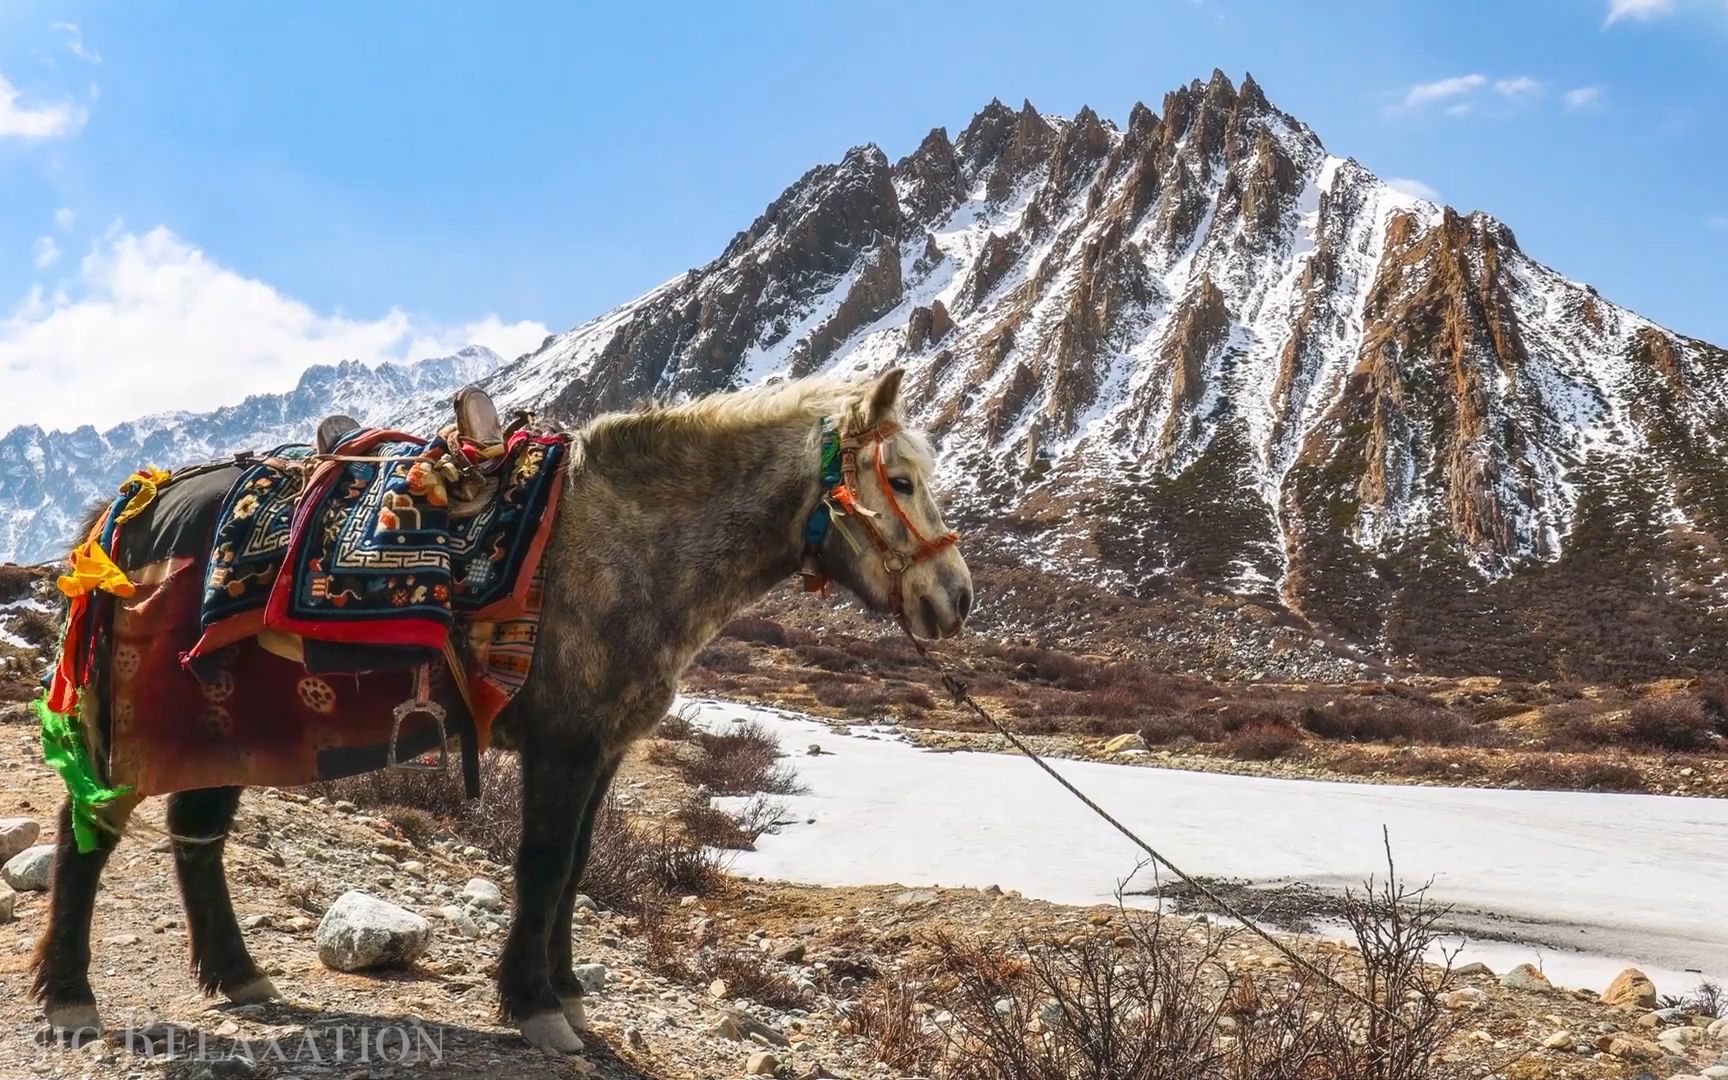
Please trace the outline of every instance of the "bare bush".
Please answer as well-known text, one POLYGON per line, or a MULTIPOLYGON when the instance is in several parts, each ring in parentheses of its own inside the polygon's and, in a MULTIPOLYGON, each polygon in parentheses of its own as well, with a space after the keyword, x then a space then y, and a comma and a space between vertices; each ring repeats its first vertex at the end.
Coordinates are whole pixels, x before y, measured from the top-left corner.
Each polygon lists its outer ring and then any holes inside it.
POLYGON ((14 618, 11 629, 16 636, 36 648, 45 650, 53 648, 59 642, 60 632, 59 619, 50 613, 32 608, 23 611, 14 618))
POLYGON ((1388 878, 1344 897, 1342 910, 1360 951, 1350 961, 1328 960, 1325 974, 1274 974, 1258 966, 1226 964, 1222 955, 1230 934, 1185 935, 1174 922, 1150 913, 1123 910, 1110 931, 1049 941, 1000 941, 939 935, 931 941, 932 960, 904 977, 872 984, 848 1014, 848 1023, 892 1069, 951 1080, 1429 1080, 1442 1076, 1440 1052, 1462 1023, 1442 1003, 1452 981, 1449 968, 1426 964, 1423 957, 1438 939, 1442 911, 1400 883, 1389 865, 1388 878))
POLYGON ((774 828, 784 812, 784 804, 758 796, 736 813, 723 810, 704 801, 694 801, 675 812, 674 817, 683 830, 685 837, 697 845, 730 850, 753 851, 760 836, 774 828))
POLYGON ((724 626, 720 632, 721 636, 743 641, 753 642, 778 647, 785 647, 788 643, 788 636, 785 627, 773 619, 747 615, 736 618, 724 626))
POLYGON ((1713 1018, 1728 1018, 1728 994, 1721 985, 1709 980, 1703 980, 1690 994, 1665 996, 1660 1003, 1663 1008, 1676 1008, 1692 1015, 1713 1018))
POLYGON ((1301 744, 1303 738, 1298 731, 1284 724, 1272 723, 1263 723, 1243 728, 1230 735, 1224 742, 1224 749, 1231 756, 1242 760, 1269 761, 1282 757, 1301 744))
POLYGON ((687 781, 719 795, 747 795, 759 793, 794 795, 803 791, 793 771, 780 763, 779 743, 759 722, 749 721, 718 733, 697 731, 692 740, 700 753, 678 757, 677 765, 687 781))
POLYGON ((734 641, 715 640, 698 652, 693 661, 695 666, 710 671, 740 675, 753 669, 753 660, 750 647, 734 641))
POLYGON ((704 985, 719 979, 727 984, 727 996, 779 1008, 807 1007, 807 997, 782 969, 749 942, 711 940, 704 931, 676 928, 662 907, 643 911, 643 930, 647 945, 646 966, 663 976, 688 985, 704 985))
POLYGON ((1700 699, 1692 695, 1676 694, 1639 701, 1631 707, 1626 734, 1627 741, 1656 750, 1687 752, 1708 749, 1717 742, 1717 719, 1707 712, 1700 699))

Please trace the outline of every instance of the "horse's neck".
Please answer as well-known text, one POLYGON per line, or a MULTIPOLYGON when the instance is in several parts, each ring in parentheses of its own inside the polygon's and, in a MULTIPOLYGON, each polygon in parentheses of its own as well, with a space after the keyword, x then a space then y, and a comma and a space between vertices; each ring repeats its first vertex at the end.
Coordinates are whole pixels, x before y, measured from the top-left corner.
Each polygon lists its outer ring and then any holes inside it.
POLYGON ((746 432, 693 433, 660 461, 639 463, 608 477, 619 494, 646 512, 670 543, 655 543, 654 549, 672 548, 671 565, 639 568, 655 581, 655 606, 679 624, 676 635, 690 651, 699 648, 727 621, 798 570, 804 524, 816 501, 819 465, 812 443, 812 423, 781 422, 746 432))

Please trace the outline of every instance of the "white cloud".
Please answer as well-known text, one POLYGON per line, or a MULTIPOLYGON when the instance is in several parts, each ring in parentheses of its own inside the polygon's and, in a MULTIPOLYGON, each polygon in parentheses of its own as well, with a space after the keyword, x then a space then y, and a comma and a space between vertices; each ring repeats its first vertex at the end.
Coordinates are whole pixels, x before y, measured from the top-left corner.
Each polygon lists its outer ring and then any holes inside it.
POLYGON ((50 29, 67 35, 67 49, 76 57, 89 63, 97 65, 101 64, 103 58, 95 49, 87 47, 83 40, 80 28, 76 24, 68 22, 51 23, 50 29))
POLYGON ((56 226, 62 230, 69 230, 76 218, 75 212, 70 208, 60 208, 55 212, 54 219, 56 226))
POLYGON ((1537 80, 1527 75, 1496 80, 1494 89, 1501 96, 1511 100, 1518 100, 1540 96, 1543 92, 1543 85, 1537 80))
POLYGON ((1469 115, 1472 111, 1472 106, 1468 103, 1461 102, 1449 106, 1445 111, 1448 116, 1461 117, 1469 115))
POLYGON ((1673 0, 1609 0, 1605 25, 1611 25, 1625 19, 1644 21, 1652 20, 1672 13, 1674 6, 1673 0))
POLYGON ((372 364, 446 353, 472 341, 512 357, 538 344, 548 330, 536 322, 504 323, 493 315, 463 326, 433 325, 394 309, 373 320, 320 312, 264 283, 230 270, 164 227, 140 235, 116 227, 80 263, 75 296, 33 287, 8 315, 0 315, 0 374, 7 392, 0 400, 0 432, 22 422, 64 427, 90 423, 102 426, 147 413, 172 409, 205 410, 257 392, 287 390, 308 365, 351 358, 372 364))
POLYGON ((1599 106, 1604 96, 1606 88, 1600 85, 1591 85, 1569 89, 1563 96, 1566 109, 1574 111, 1580 111, 1599 106))
POLYGON ((88 117, 87 110, 72 102, 59 102, 32 107, 21 104, 21 93, 0 73, 0 137, 50 138, 76 134, 84 125, 88 117))
POLYGON ((1471 94, 1487 84, 1487 78, 1480 74, 1468 74, 1427 83, 1417 84, 1409 88, 1404 99, 1405 106, 1411 108, 1471 94))
POLYGON ((47 269, 59 260, 61 253, 58 243, 50 236, 41 236, 35 242, 33 248, 33 264, 38 270, 47 269))
POLYGON ((1388 186, 1397 191, 1437 203, 1441 201, 1440 193, 1435 189, 1422 181, 1410 178, 1392 177, 1385 181, 1388 186))
POLYGON ((1715 229, 1728 229, 1728 214, 1712 214, 1705 217, 1705 224, 1709 227, 1715 229))

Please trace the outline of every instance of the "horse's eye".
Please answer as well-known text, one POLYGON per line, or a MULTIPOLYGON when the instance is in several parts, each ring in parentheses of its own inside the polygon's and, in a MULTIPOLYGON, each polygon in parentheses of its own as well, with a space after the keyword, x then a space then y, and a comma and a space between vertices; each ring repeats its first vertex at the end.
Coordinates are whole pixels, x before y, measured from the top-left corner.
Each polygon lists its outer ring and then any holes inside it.
POLYGON ((910 478, 902 477, 896 477, 891 479, 890 484, 894 491, 902 495, 911 496, 914 492, 914 486, 913 482, 910 478))

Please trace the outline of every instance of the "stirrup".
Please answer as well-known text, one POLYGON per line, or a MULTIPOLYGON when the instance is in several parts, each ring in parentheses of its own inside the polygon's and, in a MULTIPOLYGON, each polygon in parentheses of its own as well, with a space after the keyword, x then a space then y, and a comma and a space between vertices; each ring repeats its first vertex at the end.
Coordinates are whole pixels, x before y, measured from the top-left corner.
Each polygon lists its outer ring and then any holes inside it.
POLYGON ((423 665, 416 670, 414 696, 395 707, 390 739, 387 749, 385 768, 413 771, 442 772, 448 767, 448 736, 445 724, 447 713, 443 706, 429 698, 429 665, 423 665), (406 718, 416 714, 432 717, 438 732, 438 760, 432 764, 421 763, 414 758, 402 760, 399 755, 399 740, 402 723, 406 718))

